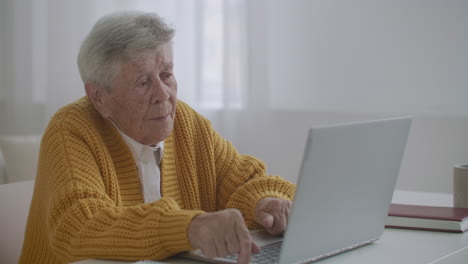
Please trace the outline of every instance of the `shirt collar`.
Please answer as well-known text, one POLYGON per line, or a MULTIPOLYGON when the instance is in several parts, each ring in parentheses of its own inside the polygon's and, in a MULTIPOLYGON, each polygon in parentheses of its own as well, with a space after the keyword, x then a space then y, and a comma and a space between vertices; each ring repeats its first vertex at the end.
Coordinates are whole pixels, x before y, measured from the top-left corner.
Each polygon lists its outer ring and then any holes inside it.
POLYGON ((164 146, 164 141, 162 141, 156 144, 156 146, 148 146, 140 143, 135 140, 124 133, 111 121, 110 121, 114 126, 122 137, 126 143, 130 150, 135 161, 136 162, 140 161, 140 156, 144 148, 147 148, 154 152, 160 149, 160 152, 158 163, 159 165, 162 159, 164 146))

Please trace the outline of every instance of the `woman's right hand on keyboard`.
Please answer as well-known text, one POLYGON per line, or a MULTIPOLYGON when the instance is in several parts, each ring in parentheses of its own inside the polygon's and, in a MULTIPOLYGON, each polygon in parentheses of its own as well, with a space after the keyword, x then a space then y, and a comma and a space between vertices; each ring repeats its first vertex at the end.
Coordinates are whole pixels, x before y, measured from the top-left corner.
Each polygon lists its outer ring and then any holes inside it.
POLYGON ((257 254, 260 250, 259 246, 253 242, 240 211, 236 209, 227 209, 221 211, 202 214, 195 217, 190 224, 188 230, 189 241, 193 247, 201 249, 204 255, 208 257, 223 257, 238 253, 238 264, 249 263, 252 252, 257 254))

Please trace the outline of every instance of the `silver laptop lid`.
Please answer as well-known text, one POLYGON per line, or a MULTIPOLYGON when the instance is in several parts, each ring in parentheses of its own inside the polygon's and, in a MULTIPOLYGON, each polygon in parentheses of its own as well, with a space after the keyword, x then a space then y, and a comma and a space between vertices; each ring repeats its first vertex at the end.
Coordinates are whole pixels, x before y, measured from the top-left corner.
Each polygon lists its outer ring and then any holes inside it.
POLYGON ((319 127, 310 129, 304 154, 294 202, 283 244, 281 251, 280 263, 299 263, 332 253, 337 253, 345 249, 377 239, 382 235, 386 218, 399 172, 411 122, 411 117, 389 119, 319 127))

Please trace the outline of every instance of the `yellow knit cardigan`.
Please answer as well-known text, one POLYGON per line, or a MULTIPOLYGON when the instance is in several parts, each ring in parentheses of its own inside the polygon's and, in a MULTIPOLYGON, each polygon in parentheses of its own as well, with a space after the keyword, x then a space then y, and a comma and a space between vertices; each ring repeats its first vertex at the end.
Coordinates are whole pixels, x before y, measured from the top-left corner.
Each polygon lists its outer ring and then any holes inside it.
POLYGON ((265 196, 292 199, 295 189, 294 185, 275 176, 266 176, 264 164, 252 157, 238 154, 234 147, 215 132, 208 121, 184 103, 178 101, 173 132, 164 142, 164 153, 161 165, 161 189, 162 199, 144 205, 137 169, 130 151, 118 132, 109 121, 103 119, 93 107, 88 98, 84 97, 58 111, 51 120, 42 139, 36 182, 28 219, 20 263, 66 263, 92 258, 128 260, 133 261, 145 259, 164 259, 182 251, 191 249, 187 234, 187 228, 192 218, 198 214, 228 208, 238 208, 242 213, 248 226, 255 227, 253 212, 256 202, 265 196))

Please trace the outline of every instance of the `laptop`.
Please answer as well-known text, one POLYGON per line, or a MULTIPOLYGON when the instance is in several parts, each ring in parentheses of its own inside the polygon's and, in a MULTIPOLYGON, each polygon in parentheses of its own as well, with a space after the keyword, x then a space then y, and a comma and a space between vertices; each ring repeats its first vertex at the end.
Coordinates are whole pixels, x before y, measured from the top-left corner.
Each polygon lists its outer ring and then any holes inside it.
MULTIPOLYGON (((386 219, 391 202, 407 140, 412 118, 404 117, 379 120, 321 126, 309 130, 296 191, 286 231, 283 237, 272 237, 264 231, 251 231, 252 239, 262 247, 261 252, 251 256, 251 263, 274 263, 287 264, 312 262, 374 242, 382 236, 386 219)), ((236 263, 236 256, 210 259, 204 256, 199 249, 179 255, 185 258, 191 258, 214 263, 236 263)))

